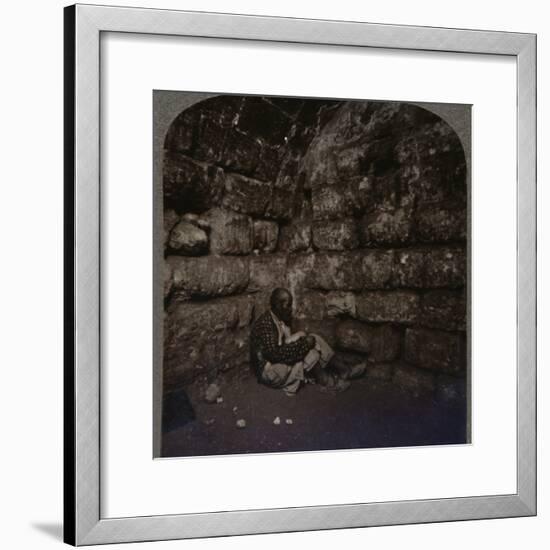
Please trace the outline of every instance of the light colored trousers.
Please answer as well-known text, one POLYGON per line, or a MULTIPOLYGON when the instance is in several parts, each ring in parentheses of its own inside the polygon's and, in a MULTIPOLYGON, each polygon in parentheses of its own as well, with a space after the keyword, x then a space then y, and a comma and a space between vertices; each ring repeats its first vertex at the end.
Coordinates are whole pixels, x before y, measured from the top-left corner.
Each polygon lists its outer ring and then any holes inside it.
MULTIPOLYGON (((289 365, 282 363, 273 363, 267 362, 264 367, 262 373, 262 380, 268 385, 282 389, 287 395, 295 395, 305 378, 306 373, 318 364, 324 369, 333 356, 334 352, 328 343, 320 336, 316 334, 312 334, 316 341, 315 347, 311 349, 303 360, 298 362, 293 365, 289 365)), ((286 341, 289 342, 294 341, 298 338, 303 335, 303 333, 296 333, 286 341)))

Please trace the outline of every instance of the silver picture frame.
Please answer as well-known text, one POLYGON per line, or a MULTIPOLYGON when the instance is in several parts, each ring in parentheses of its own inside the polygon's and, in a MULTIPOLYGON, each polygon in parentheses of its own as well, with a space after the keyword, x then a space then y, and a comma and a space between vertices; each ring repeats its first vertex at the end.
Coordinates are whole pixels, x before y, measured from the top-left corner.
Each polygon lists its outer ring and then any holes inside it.
POLYGON ((65 134, 64 153, 65 183, 64 357, 64 540, 71 545, 84 545, 390 525, 527 516, 536 515, 536 35, 531 34, 257 16, 84 5, 65 7, 64 45, 65 67, 65 134), (100 34, 114 32, 312 44, 512 56, 516 59, 517 75, 517 490, 514 494, 250 510, 207 513, 110 518, 100 516, 100 363, 101 359, 100 310, 100 34))

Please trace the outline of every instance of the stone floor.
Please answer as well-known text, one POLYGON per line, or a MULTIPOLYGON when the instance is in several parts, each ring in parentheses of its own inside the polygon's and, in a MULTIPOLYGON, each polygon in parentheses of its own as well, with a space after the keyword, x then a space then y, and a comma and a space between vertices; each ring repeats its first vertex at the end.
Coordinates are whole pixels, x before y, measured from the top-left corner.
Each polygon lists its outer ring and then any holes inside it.
POLYGON ((446 403, 430 398, 414 398, 390 383, 369 379, 354 380, 349 390, 338 394, 323 393, 317 385, 308 385, 302 388, 296 397, 287 397, 282 391, 271 389, 259 384, 250 376, 242 376, 238 379, 220 383, 222 402, 210 404, 204 401, 204 387, 193 386, 171 396, 168 406, 169 417, 165 419, 162 450, 162 456, 168 457, 340 449, 451 444, 466 443, 466 404, 446 403), (236 422, 241 419, 246 420, 246 427, 238 429, 236 422), (276 417, 280 418, 280 424, 273 424, 276 417), (286 424, 286 419, 291 419, 291 424, 286 424))

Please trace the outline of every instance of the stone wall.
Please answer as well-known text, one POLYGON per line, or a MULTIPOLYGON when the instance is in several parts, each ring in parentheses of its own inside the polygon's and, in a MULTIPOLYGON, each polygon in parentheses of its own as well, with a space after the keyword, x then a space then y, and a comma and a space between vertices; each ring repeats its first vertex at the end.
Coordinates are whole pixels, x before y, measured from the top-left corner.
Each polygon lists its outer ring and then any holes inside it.
POLYGON ((247 369, 249 331, 252 320, 267 307, 270 291, 280 285, 291 289, 294 295, 296 328, 319 332, 336 348, 339 361, 351 362, 368 359, 368 376, 392 381, 414 394, 464 396, 466 365, 467 195, 465 154, 457 135, 444 120, 420 107, 404 103, 286 99, 261 97, 220 96, 204 101, 184 111, 173 121, 165 140, 163 177, 165 241, 165 321, 164 380, 166 389, 189 383, 204 375, 211 378, 228 369, 247 369))

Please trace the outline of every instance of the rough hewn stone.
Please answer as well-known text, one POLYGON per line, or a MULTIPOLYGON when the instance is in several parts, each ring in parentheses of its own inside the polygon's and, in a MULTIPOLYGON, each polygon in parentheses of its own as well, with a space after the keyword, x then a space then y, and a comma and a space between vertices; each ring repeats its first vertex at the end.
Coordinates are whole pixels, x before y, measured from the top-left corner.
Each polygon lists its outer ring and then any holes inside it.
POLYGON ((287 221, 293 218, 294 198, 294 190, 285 188, 275 188, 272 189, 270 198, 265 214, 267 218, 283 221, 287 221))
POLYGON ((409 366, 397 364, 394 370, 393 377, 393 381, 396 385, 409 394, 411 394, 415 397, 432 397, 435 390, 435 377, 433 373, 425 370, 409 366))
POLYGON ((164 146, 165 150, 171 151, 184 152, 188 153, 192 150, 197 132, 197 125, 199 114, 197 111, 189 110, 185 110, 173 121, 166 135, 164 146))
POLYGON ((196 142, 196 146, 193 152, 194 158, 214 164, 221 163, 227 133, 228 129, 211 118, 203 116, 198 127, 198 134, 196 142))
POLYGON ((426 242, 461 240, 465 239, 467 227, 466 222, 466 207, 448 207, 440 205, 429 204, 418 208, 416 212, 416 233, 419 240, 426 242))
POLYGON ((262 216, 265 212, 270 200, 272 192, 271 184, 236 174, 226 174, 225 181, 225 192, 222 203, 224 207, 238 212, 255 216, 262 216))
POLYGON ((312 191, 312 202, 313 216, 315 220, 323 220, 344 218, 352 216, 356 208, 356 204, 348 186, 344 184, 336 184, 332 185, 326 185, 314 187, 312 191))
POLYGON ((191 301, 178 303, 168 309, 167 315, 170 328, 169 338, 177 339, 197 334, 204 330, 213 331, 221 331, 247 327, 251 322, 254 303, 253 297, 245 295, 215 298, 207 301, 191 301))
POLYGON ((287 259, 287 274, 286 281, 287 287, 294 296, 301 289, 306 286, 305 284, 313 268, 315 261, 315 256, 312 254, 296 254, 294 255, 289 255, 287 259))
POLYGON ((281 226, 281 233, 279 243, 279 249, 293 253, 307 250, 311 244, 311 223, 308 221, 300 221, 281 226))
POLYGON ((392 282, 392 286, 399 287, 422 288, 424 285, 423 277, 424 271, 424 261, 425 253, 420 250, 395 250, 395 260, 393 265, 392 282))
POLYGON ((296 319, 323 320, 326 315, 326 298, 323 293, 315 291, 299 291, 295 297, 294 306, 294 315, 296 319))
MULTIPOLYGON (((232 96, 205 100, 180 117, 167 136, 164 178, 167 234, 174 229, 171 253, 205 254, 204 239, 207 235, 212 256, 169 258, 166 273, 167 335, 173 329, 172 308, 192 304, 202 307, 248 293, 254 318, 269 307, 269 296, 274 286, 288 287, 294 295, 296 322, 305 330, 321 333, 344 354, 370 360, 366 377, 387 381, 393 374, 394 361, 403 357, 410 365, 400 365, 394 380, 414 393, 433 388, 434 372, 459 376, 463 371, 465 334, 449 332, 465 327, 466 247, 459 244, 465 241, 466 166, 460 142, 449 126, 423 108, 401 103, 308 101, 232 96), (176 237, 184 229, 180 247, 176 237)), ((248 325, 234 324, 234 316, 223 303, 218 316, 197 310, 197 322, 205 325, 178 340, 165 358, 170 381, 199 372, 218 372, 246 360, 248 325)), ((453 385, 441 379, 442 395, 453 385)))
POLYGON ((328 317, 334 317, 345 316, 354 317, 356 314, 356 299, 355 294, 348 292, 330 292, 325 295, 326 310, 328 317))
POLYGON ((272 290, 277 287, 284 287, 286 280, 286 266, 287 262, 286 255, 276 254, 251 256, 250 258, 250 273, 249 290, 253 290, 268 289, 272 290))
POLYGON ((222 256, 209 255, 200 257, 185 257, 169 256, 167 260, 174 272, 174 282, 173 287, 179 298, 187 299, 197 297, 208 298, 233 294, 244 291, 249 282, 249 260, 236 257, 231 258, 222 256))
POLYGON ((253 138, 239 131, 235 128, 232 128, 227 131, 221 156, 221 163, 227 171, 238 172, 245 175, 252 175, 255 171, 258 165, 262 151, 261 145, 253 138))
POLYGON ((174 282, 174 276, 172 266, 167 262, 163 262, 162 272, 163 278, 164 300, 168 297, 172 291, 174 282))
POLYGON ((272 182, 276 181, 278 175, 282 169, 281 166, 285 153, 287 152, 285 148, 270 147, 263 143, 262 145, 258 162, 252 176, 259 180, 272 182))
POLYGON ((165 373, 168 385, 191 382, 198 376, 240 365, 248 360, 248 340, 254 302, 250 296, 232 296, 201 302, 187 302, 172 305, 168 310, 165 320, 165 353, 164 357, 165 373))
POLYGON ((163 364, 164 370, 163 381, 165 388, 171 388, 190 383, 200 377, 206 376, 212 380, 220 372, 241 367, 246 364, 249 358, 249 327, 244 328, 221 331, 204 330, 196 334, 188 335, 166 341, 163 364))
POLYGON ((429 124, 422 125, 409 135, 398 140, 395 147, 396 158, 400 166, 399 177, 406 185, 410 194, 414 197, 417 204, 438 203, 445 201, 455 201, 465 203, 466 195, 466 166, 464 152, 458 136, 450 126, 433 115, 429 124))
POLYGON ((362 293, 356 296, 357 310, 356 314, 358 319, 363 321, 378 322, 413 323, 417 318, 420 311, 420 298, 417 293, 410 291, 373 291, 362 293))
POLYGON ((362 256, 362 263, 363 283, 362 287, 368 289, 375 289, 384 288, 388 286, 391 280, 394 262, 394 255, 392 250, 366 250, 361 252, 362 256))
POLYGON ((405 347, 404 356, 405 360, 411 364, 422 368, 451 373, 458 373, 464 371, 465 367, 465 341, 464 334, 435 330, 416 328, 407 328, 405 335, 405 347))
POLYGON ((317 253, 315 256, 314 264, 305 282, 307 287, 316 289, 333 290, 358 290, 364 287, 362 265, 362 255, 353 253, 317 253))
POLYGON ((411 239, 412 223, 412 217, 410 209, 402 208, 398 208, 393 210, 379 210, 366 214, 361 221, 360 226, 360 237, 362 244, 367 246, 381 244, 388 245, 408 243, 411 239))
POLYGON ((461 248, 445 248, 443 249, 436 249, 427 251, 425 255, 424 270, 424 285, 431 288, 446 287, 461 287, 465 285, 467 268, 465 250, 461 248))
POLYGON ((169 249, 174 253, 184 255, 199 255, 207 253, 208 249, 208 237, 205 231, 193 224, 186 221, 179 221, 171 231, 168 243, 169 249))
POLYGON ((466 301, 464 291, 438 290, 434 290, 425 293, 422 298, 422 311, 420 321, 424 326, 435 328, 450 330, 466 330, 466 301))
POLYGON ((202 211, 219 204, 224 188, 224 174, 222 170, 214 166, 194 160, 181 154, 166 154, 164 160, 163 183, 164 204, 179 211, 202 211))
POLYGON ((233 255, 249 254, 252 250, 253 245, 252 220, 247 216, 219 208, 213 208, 201 217, 210 225, 210 251, 214 254, 222 254, 233 255))
POLYGON ((253 248, 263 253, 273 253, 277 247, 279 231, 279 227, 276 222, 264 220, 255 220, 253 223, 253 248))
POLYGON ((386 325, 374 326, 365 324, 358 321, 346 320, 338 323, 336 333, 337 345, 341 349, 365 353, 369 361, 376 362, 389 362, 394 360, 399 356, 401 335, 399 331, 390 325, 386 325))
POLYGON ((322 250, 330 250, 334 251, 343 250, 347 250, 357 248, 358 242, 356 222, 354 218, 347 218, 340 220, 330 220, 314 222, 312 228, 313 243, 316 248, 322 250))
POLYGON ((164 240, 164 246, 166 246, 168 242, 170 235, 171 230, 176 224, 179 221, 180 217, 173 209, 167 209, 169 210, 164 210, 163 215, 164 240))

